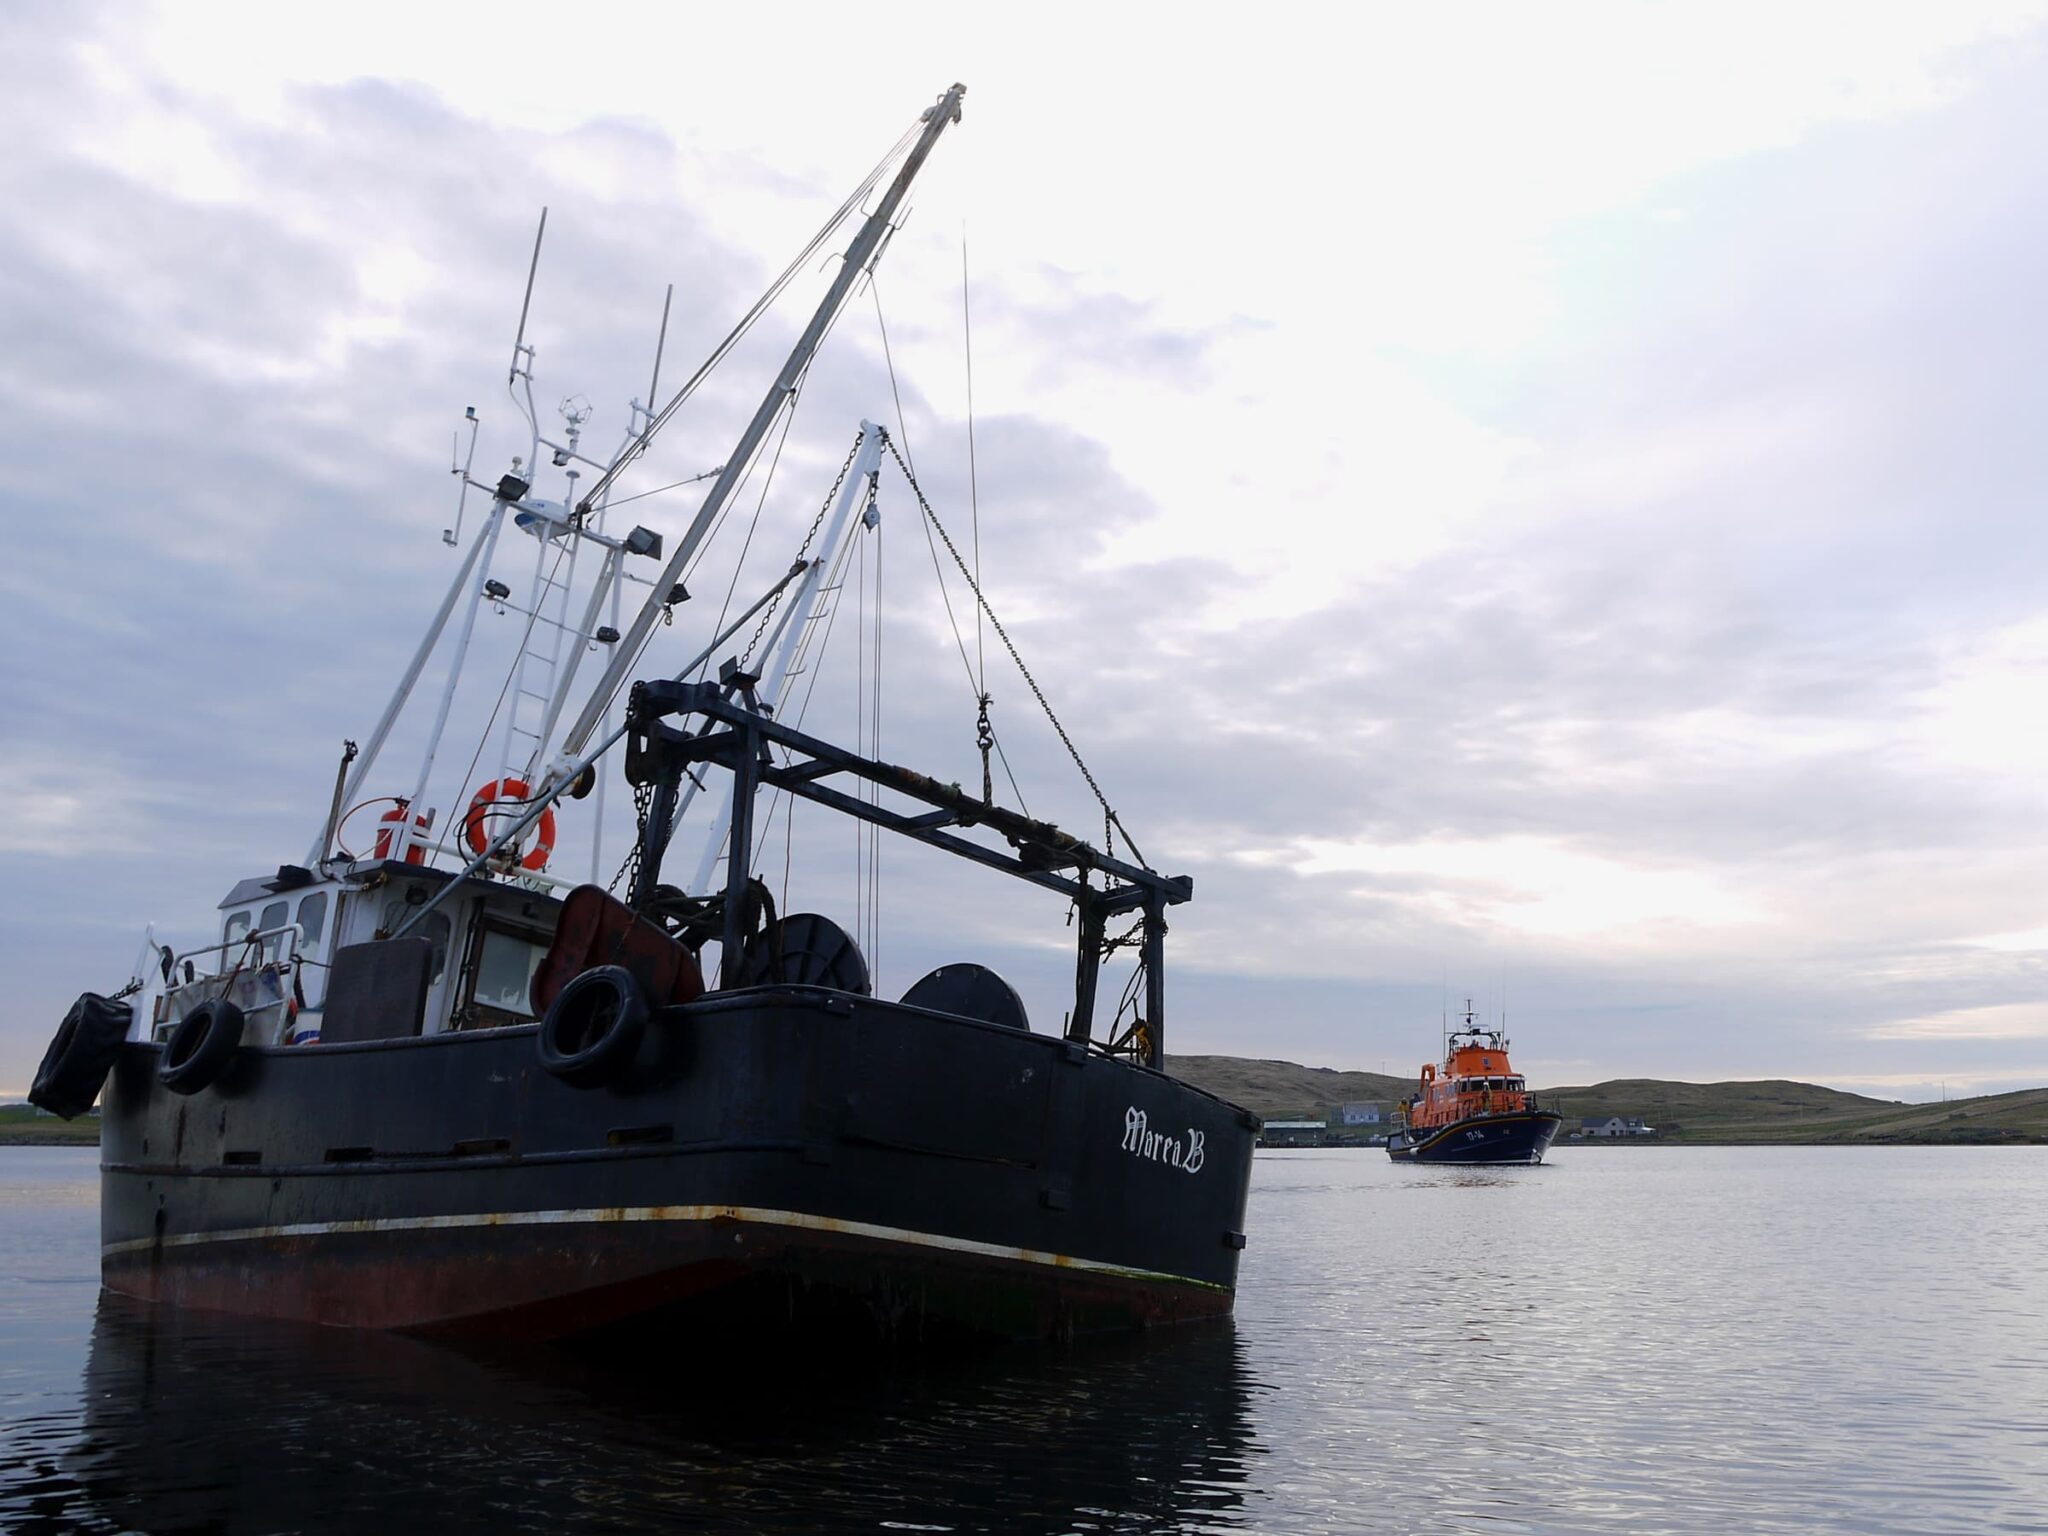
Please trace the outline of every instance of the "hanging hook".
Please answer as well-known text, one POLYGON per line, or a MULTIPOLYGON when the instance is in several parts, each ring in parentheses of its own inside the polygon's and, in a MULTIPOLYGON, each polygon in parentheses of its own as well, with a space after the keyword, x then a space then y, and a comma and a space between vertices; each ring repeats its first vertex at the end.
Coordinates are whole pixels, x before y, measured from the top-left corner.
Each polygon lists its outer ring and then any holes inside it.
POLYGON ((990 694, 982 693, 978 699, 978 711, 976 735, 982 762, 983 800, 985 805, 993 803, 993 793, 990 754, 994 743, 994 737, 988 711, 992 700, 990 694))

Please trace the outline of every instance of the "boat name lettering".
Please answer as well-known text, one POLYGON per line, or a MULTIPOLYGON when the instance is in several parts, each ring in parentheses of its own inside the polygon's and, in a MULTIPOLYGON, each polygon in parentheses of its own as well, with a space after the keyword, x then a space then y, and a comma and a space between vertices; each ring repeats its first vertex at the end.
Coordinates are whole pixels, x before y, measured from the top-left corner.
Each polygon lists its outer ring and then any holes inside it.
POLYGON ((1185 1138, 1170 1136, 1150 1130, 1146 1111, 1131 1106, 1126 1112, 1122 1149, 1136 1156, 1155 1161, 1191 1174, 1200 1171, 1204 1161, 1204 1132, 1190 1127, 1185 1138))

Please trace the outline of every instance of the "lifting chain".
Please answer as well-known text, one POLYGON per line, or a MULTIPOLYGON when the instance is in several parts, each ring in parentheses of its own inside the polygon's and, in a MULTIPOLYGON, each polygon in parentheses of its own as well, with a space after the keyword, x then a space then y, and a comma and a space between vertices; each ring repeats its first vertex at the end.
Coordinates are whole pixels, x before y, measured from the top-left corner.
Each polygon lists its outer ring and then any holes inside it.
MULTIPOLYGON (((945 546, 996 633, 1103 810, 1105 819, 1105 851, 1114 857, 1114 832, 1122 825, 1090 771, 1000 621, 988 603, 970 569, 928 501, 912 471, 886 429, 877 428, 880 437, 914 493, 922 513, 945 546)), ((1125 829, 1125 841, 1141 864, 1146 861, 1125 829)))
POLYGON ((1111 956, 1120 949, 1132 946, 1142 942, 1145 930, 1145 919, 1140 917, 1122 934, 1105 937, 1101 947, 1101 955, 1102 963, 1107 964, 1111 956))
POLYGON ((616 894, 622 881, 627 882, 627 891, 629 896, 637 879, 654 792, 653 783, 651 777, 647 782, 635 785, 633 791, 636 830, 634 840, 626 857, 607 889, 616 894))
MULTIPOLYGON (((805 558, 843 484, 858 452, 865 433, 857 431, 853 444, 804 539, 796 557, 800 562, 805 558)), ((770 603, 763 611, 758 624, 741 657, 742 668, 749 662, 772 621, 785 589, 778 589, 770 603)), ((873 505, 873 489, 871 484, 869 505, 873 505)))

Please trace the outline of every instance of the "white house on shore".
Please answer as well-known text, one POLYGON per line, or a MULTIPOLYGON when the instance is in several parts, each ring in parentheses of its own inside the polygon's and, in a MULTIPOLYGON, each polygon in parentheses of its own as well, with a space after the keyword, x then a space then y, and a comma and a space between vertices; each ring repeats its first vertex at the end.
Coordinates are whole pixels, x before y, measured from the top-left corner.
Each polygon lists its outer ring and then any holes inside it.
POLYGON ((1624 1118, 1617 1115, 1603 1118, 1586 1118, 1572 1136, 1582 1138, 1621 1138, 1635 1136, 1651 1136, 1656 1133, 1655 1127, 1646 1125, 1640 1117, 1624 1118))

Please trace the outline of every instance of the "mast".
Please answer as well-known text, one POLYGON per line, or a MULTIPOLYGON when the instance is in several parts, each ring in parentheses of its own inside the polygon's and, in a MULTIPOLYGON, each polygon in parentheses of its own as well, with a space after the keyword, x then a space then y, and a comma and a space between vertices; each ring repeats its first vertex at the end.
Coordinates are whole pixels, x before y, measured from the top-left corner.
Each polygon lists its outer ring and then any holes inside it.
MULTIPOLYGON (((848 531, 853 509, 870 491, 881 460, 881 434, 872 422, 861 421, 858 451, 842 486, 816 554, 789 602, 782 606, 764 647, 770 661, 755 694, 769 714, 782 719, 785 687, 790 678, 798 650, 811 630, 823 620, 827 603, 837 600, 824 590, 848 531)), ((701 860, 687 892, 699 895, 711 892, 713 877, 731 825, 730 807, 716 814, 701 860)))
MULTIPOLYGON (((507 492, 516 489, 514 499, 525 494, 525 485, 509 474, 501 483, 489 517, 466 554, 424 636, 347 779, 338 800, 344 807, 358 795, 461 597, 481 565, 488 575, 489 558, 507 505, 507 492)), ((309 851, 306 867, 316 867, 325 854, 335 828, 327 825, 309 851)), ((480 582, 470 593, 470 605, 462 633, 465 648, 483 588, 480 582)), ((411 826, 409 819, 400 822, 400 858, 411 826)), ((438 723, 426 757, 430 766, 441 728, 438 723)), ((451 682, 462 666, 459 651, 451 671, 451 682)), ((440 720, 445 723, 447 704, 444 698, 440 720)))
MULTIPOLYGON (((668 596, 738 484, 777 417, 795 393, 807 367, 859 275, 870 265, 915 177, 946 127, 960 119, 965 87, 957 82, 923 115, 924 128, 893 181, 848 248, 837 275, 742 436, 665 569, 619 642, 613 646, 611 659, 561 745, 562 757, 575 758, 593 733, 638 656, 668 596)), ((595 484, 585 505, 607 489, 623 460, 595 484)))

